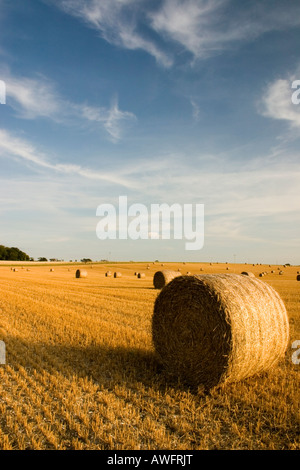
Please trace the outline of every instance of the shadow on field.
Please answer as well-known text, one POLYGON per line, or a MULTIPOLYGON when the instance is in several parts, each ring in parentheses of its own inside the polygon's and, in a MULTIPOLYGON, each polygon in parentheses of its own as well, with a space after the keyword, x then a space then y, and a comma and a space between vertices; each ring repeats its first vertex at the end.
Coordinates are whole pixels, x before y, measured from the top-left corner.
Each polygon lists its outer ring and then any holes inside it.
POLYGON ((56 345, 36 342, 27 342, 22 338, 11 337, 5 339, 7 350, 6 363, 15 368, 24 367, 29 371, 35 369, 38 373, 44 371, 50 374, 58 373, 71 380, 75 377, 86 378, 109 389, 114 388, 117 384, 134 388, 139 383, 146 387, 158 390, 165 391, 166 387, 187 390, 176 378, 169 375, 158 362, 153 351, 149 351, 131 347, 125 347, 89 346, 56 345))

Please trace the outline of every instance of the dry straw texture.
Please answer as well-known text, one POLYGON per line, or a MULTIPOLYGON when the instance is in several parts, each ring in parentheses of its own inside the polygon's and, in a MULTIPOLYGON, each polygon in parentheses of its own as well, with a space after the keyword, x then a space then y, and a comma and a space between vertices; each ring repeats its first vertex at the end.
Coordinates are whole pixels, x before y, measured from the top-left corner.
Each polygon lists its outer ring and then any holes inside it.
POLYGON ((244 271, 240 274, 247 276, 254 278, 255 278, 255 274, 251 272, 246 272, 244 271))
POLYGON ((203 385, 208 389, 224 383, 235 382, 270 369, 283 357, 287 347, 289 335, 289 325, 285 305, 276 291, 269 285, 257 279, 235 274, 212 274, 208 275, 182 276, 171 281, 159 294, 155 302, 152 320, 152 339, 158 359, 170 373, 178 376, 181 381, 195 387, 203 385))
POLYGON ((78 269, 76 271, 75 277, 76 275, 76 278, 83 278, 87 277, 87 272, 86 270, 78 269))
POLYGON ((167 285, 168 283, 176 277, 181 276, 181 273, 179 272, 168 270, 161 270, 163 271, 158 271, 154 274, 153 281, 154 286, 156 289, 160 289, 167 285))

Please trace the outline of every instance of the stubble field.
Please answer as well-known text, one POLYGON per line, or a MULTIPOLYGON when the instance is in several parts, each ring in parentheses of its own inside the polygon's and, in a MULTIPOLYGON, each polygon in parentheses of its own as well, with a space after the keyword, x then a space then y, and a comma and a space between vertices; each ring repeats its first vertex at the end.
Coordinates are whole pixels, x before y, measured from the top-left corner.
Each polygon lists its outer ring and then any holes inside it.
POLYGON ((88 271, 87 278, 75 279, 75 272, 78 266, 64 264, 51 266, 34 264, 19 264, 17 272, 12 271, 9 263, 0 263, 0 338, 6 345, 6 364, 0 365, 0 450, 21 449, 152 450, 248 449, 300 449, 299 379, 300 365, 292 362, 292 343, 300 338, 300 282, 296 281, 298 267, 286 266, 281 277, 276 266, 191 263, 150 263, 150 270, 145 263, 94 264, 81 267, 88 271), (286 305, 290 324, 290 342, 284 359, 270 372, 219 388, 208 394, 192 391, 167 374, 156 362, 151 336, 151 321, 154 302, 159 292, 153 286, 153 274, 164 268, 194 273, 211 273, 252 271, 257 275, 263 271, 270 272, 263 279, 278 291, 286 305), (122 277, 117 279, 103 275, 108 270, 122 272, 122 277), (134 272, 145 272, 145 279, 137 279, 134 272))

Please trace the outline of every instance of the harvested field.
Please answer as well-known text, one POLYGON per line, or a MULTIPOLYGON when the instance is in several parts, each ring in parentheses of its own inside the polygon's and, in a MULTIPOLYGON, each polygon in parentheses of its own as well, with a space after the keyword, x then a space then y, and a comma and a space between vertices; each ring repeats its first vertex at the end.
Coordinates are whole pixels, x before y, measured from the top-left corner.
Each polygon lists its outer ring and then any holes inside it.
MULTIPOLYGON (((194 391, 169 374, 156 361, 152 342, 151 327, 154 303, 160 292, 153 285, 153 277, 161 263, 95 263, 82 283, 74 277, 80 266, 57 264, 51 273, 49 265, 30 264, 30 270, 11 271, 16 264, 1 263, 0 268, 0 339, 6 344, 6 364, 0 365, 0 449, 47 449, 136 450, 259 449, 300 449, 299 381, 300 365, 292 361, 292 356, 300 358, 292 344, 300 338, 300 294, 297 273, 298 267, 286 266, 284 276, 266 274, 263 280, 278 292, 285 303, 290 323, 290 339, 286 354, 272 370, 221 387, 206 394, 201 389, 194 391), (142 272, 150 268, 142 282, 138 282, 133 272, 142 272), (104 275, 108 270, 123 274, 118 280, 104 275)), ((226 264, 186 263, 185 270, 193 274, 226 273, 226 264)), ((238 274, 247 269, 246 265, 230 265, 230 272, 238 274)), ((164 263, 166 269, 177 271, 182 263, 164 263)), ((256 277, 268 267, 256 266, 251 268, 256 277)))

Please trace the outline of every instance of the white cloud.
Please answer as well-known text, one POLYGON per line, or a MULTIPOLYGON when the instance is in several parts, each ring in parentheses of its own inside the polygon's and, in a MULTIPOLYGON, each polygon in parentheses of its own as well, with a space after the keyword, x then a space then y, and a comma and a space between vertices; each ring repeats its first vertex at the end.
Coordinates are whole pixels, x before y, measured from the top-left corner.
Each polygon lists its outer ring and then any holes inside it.
POLYGON ((47 117, 55 120, 59 120, 59 116, 62 108, 61 100, 50 82, 44 78, 37 79, 33 79, 25 77, 21 78, 17 78, 7 74, 5 76, 5 80, 7 87, 7 96, 9 100, 7 104, 11 104, 17 112, 18 117, 26 119, 34 119, 38 117, 47 117))
POLYGON ((292 84, 295 78, 291 77, 287 79, 279 79, 269 84, 264 92, 258 105, 258 110, 263 116, 278 120, 283 120, 288 121, 292 129, 300 129, 300 105, 293 104, 292 99, 292 94, 296 91, 292 88, 292 84))
POLYGON ((45 77, 32 78, 24 77, 16 77, 5 71, 2 75, 6 85, 6 99, 7 105, 12 107, 20 119, 29 119, 46 118, 62 124, 77 126, 84 122, 93 122, 99 124, 108 134, 111 141, 116 142, 121 139, 125 125, 136 120, 136 116, 131 112, 119 110, 118 101, 114 96, 110 107, 101 107, 91 106, 85 103, 81 104, 73 103, 60 96, 53 83, 45 77))

